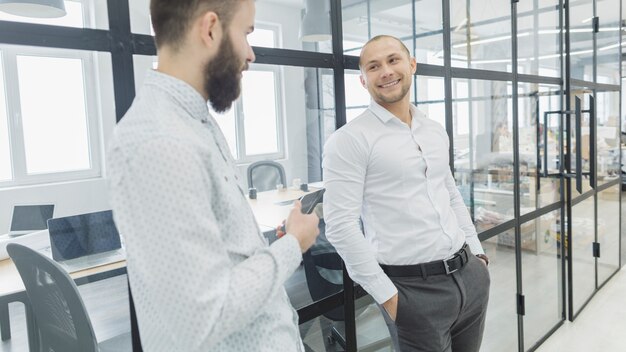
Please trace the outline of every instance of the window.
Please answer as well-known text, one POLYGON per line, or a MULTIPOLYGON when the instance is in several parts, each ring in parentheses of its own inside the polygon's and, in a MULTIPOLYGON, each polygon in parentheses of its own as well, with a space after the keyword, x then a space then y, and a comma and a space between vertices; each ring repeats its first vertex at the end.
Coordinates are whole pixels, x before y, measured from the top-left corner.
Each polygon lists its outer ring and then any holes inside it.
POLYGON ((100 156, 99 119, 96 107, 93 54, 89 52, 70 50, 13 46, 0 46, 1 61, 0 68, 0 105, 0 187, 81 179, 100 176, 100 156))
MULTIPOLYGON (((241 96, 233 105, 231 109, 221 114, 215 112, 209 107, 211 114, 217 122, 229 145, 231 152, 238 163, 249 163, 260 160, 269 159, 274 160, 284 158, 284 144, 282 111, 283 103, 281 72, 280 67, 269 65, 251 64, 249 70, 243 73, 241 96)), ((255 31, 247 39, 252 46, 267 47, 275 47, 279 41, 278 34, 278 27, 256 23, 255 31)))
POLYGON ((259 160, 284 158, 282 124, 282 96, 280 80, 280 68, 276 66, 252 64, 249 70, 243 73, 241 97, 233 104, 231 109, 220 115, 211 109, 211 115, 215 118, 227 141, 234 158, 240 163, 247 163, 259 160))

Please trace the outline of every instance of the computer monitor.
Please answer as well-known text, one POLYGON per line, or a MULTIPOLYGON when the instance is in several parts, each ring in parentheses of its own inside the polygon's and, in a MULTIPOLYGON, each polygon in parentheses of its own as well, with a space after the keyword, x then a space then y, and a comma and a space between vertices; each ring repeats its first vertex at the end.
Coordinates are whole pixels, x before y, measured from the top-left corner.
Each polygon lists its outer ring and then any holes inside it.
POLYGON ((104 211, 60 218, 55 218, 48 220, 48 229, 50 237, 51 250, 53 259, 57 261, 64 261, 84 256, 116 250, 121 248, 121 242, 119 234, 113 220, 112 211, 104 211))
POLYGON ((13 207, 13 211, 11 223, 9 231, 9 236, 17 236, 47 229, 47 220, 53 217, 54 208, 54 204, 43 204, 41 205, 16 205, 13 207))

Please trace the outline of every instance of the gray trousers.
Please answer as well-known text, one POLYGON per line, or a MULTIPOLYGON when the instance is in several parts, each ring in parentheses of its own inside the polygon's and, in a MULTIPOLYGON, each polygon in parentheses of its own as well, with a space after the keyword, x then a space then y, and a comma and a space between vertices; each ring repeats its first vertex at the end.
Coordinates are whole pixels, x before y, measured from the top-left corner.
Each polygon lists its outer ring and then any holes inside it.
POLYGON ((384 308, 380 307, 390 332, 396 351, 407 352, 411 351, 428 352, 478 352, 481 344, 488 301, 490 280, 489 272, 481 260, 470 254, 468 263, 460 270, 449 275, 433 275, 425 279, 421 276, 411 277, 390 277, 398 290, 398 308, 395 322, 391 320, 384 308))

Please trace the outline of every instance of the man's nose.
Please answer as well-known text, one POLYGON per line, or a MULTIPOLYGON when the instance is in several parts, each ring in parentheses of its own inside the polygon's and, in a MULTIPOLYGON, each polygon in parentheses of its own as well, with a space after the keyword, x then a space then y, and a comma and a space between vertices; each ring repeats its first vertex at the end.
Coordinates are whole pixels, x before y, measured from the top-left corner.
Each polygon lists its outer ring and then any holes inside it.
POLYGON ((248 63, 249 62, 250 63, 255 61, 256 57, 252 48, 248 43, 248 51, 246 59, 248 63))

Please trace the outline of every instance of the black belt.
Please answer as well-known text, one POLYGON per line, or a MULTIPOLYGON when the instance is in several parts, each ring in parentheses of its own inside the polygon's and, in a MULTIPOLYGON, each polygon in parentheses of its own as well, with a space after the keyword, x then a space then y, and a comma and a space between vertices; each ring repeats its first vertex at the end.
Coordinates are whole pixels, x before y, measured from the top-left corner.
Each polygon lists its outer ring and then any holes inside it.
POLYGON ((388 265, 380 264, 381 267, 386 274, 390 277, 403 277, 422 276, 425 278, 430 275, 452 274, 462 268, 468 261, 469 250, 467 244, 464 244, 463 247, 450 258, 445 260, 439 260, 426 263, 410 265, 388 265))

